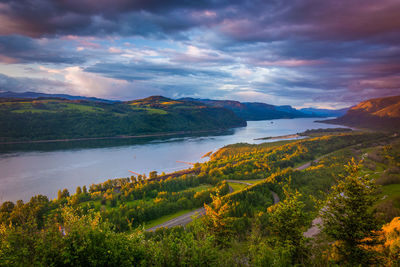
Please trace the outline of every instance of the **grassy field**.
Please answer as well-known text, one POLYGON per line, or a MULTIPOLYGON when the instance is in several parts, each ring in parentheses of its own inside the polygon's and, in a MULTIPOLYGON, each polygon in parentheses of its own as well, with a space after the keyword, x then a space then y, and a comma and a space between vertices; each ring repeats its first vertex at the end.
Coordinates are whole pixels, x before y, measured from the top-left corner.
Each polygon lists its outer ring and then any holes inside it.
POLYGON ((247 187, 248 185, 237 183, 228 183, 229 187, 230 185, 234 191, 234 192, 239 191, 247 187))
POLYGON ((385 199, 385 200, 389 200, 397 198, 400 196, 400 184, 393 184, 389 185, 386 185, 381 187, 382 191, 381 196, 382 194, 382 197, 386 196, 385 199))
POLYGON ((265 179, 258 179, 256 180, 245 180, 241 181, 244 182, 254 184, 259 182, 265 179))
MULTIPOLYGON (((101 200, 94 200, 96 201, 90 200, 92 201, 88 201, 80 203, 81 208, 82 207, 88 205, 92 206, 95 210, 99 210, 103 209, 107 210, 118 209, 121 204, 122 204, 121 201, 118 201, 114 208, 108 205, 103 205, 101 204, 101 200)), ((147 199, 130 200, 123 203, 128 207, 132 208, 139 205, 147 204, 151 204, 154 200, 154 198, 145 198, 147 199)), ((196 187, 187 188, 187 189, 181 191, 193 191, 198 192, 212 188, 212 185, 207 184, 203 184, 196 187)))
POLYGON ((164 115, 168 114, 168 112, 164 110, 153 108, 148 108, 136 107, 132 107, 133 110, 141 111, 145 111, 149 113, 150 114, 155 114, 164 115))
POLYGON ((209 189, 213 186, 206 184, 202 184, 204 185, 200 185, 196 187, 192 187, 184 190, 185 191, 190 191, 195 190, 193 191, 198 192, 209 189))

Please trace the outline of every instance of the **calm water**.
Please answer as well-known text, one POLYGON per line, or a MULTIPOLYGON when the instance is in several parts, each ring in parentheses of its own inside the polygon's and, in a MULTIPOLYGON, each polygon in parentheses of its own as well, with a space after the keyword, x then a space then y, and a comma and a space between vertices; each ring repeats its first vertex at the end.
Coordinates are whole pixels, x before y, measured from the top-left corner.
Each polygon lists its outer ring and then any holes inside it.
POLYGON ((61 143, 12 145, 0 145, 0 202, 8 200, 14 201, 21 199, 28 201, 32 195, 43 194, 51 198, 55 197, 58 189, 67 188, 72 194, 77 186, 89 185, 93 183, 99 183, 111 178, 126 177, 131 177, 130 170, 140 173, 148 173, 154 170, 160 172, 170 172, 190 167, 188 165, 176 161, 195 162, 201 162, 208 159, 201 159, 202 155, 210 151, 214 151, 226 145, 240 142, 255 143, 266 142, 264 141, 255 141, 254 138, 292 134, 315 128, 331 128, 339 126, 314 122, 314 118, 303 118, 299 119, 284 119, 269 121, 249 121, 247 127, 237 128, 218 135, 198 136, 189 136, 173 138, 113 140, 104 140, 61 143))

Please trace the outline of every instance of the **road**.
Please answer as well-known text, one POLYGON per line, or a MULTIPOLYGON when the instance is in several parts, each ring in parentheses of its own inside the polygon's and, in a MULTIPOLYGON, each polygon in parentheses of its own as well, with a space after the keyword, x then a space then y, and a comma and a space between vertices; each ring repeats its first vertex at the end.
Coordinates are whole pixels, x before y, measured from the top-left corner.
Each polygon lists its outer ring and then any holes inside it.
MULTIPOLYGON (((183 215, 171 220, 159 225, 146 230, 147 231, 153 231, 159 228, 164 227, 171 227, 181 225, 185 225, 192 221, 191 217, 197 213, 199 217, 203 216, 205 213, 205 208, 200 208, 196 210, 183 215)), ((303 237, 312 238, 320 232, 320 228, 318 226, 322 224, 322 220, 319 216, 312 221, 312 225, 307 231, 303 233, 303 237)), ((312 163, 318 163, 320 159, 327 155, 321 157, 312 161, 306 163, 294 169, 300 171, 310 167, 312 163)), ((227 182, 234 183, 244 184, 250 186, 253 184, 245 182, 238 180, 226 180, 227 182)), ((272 197, 273 195, 274 204, 276 204, 280 201, 279 197, 275 192, 271 191, 272 197)), ((232 187, 228 188, 231 194, 233 191, 232 187)), ((260 181, 262 180, 264 179, 260 179, 260 181)))
MULTIPOLYGON (((166 222, 148 229, 145 231, 154 231, 159 228, 165 227, 169 228, 170 227, 180 226, 180 225, 184 226, 191 222, 192 220, 192 216, 197 215, 197 217, 202 217, 205 213, 205 208, 203 207, 201 208, 200 208, 180 216, 170 220, 166 222)), ((247 183, 242 181, 234 180, 226 180, 227 182, 244 184, 247 185, 252 185, 251 183, 247 183)), ((274 204, 275 204, 279 202, 279 197, 276 193, 271 191, 274 200, 274 204)), ((233 188, 229 186, 229 192, 231 193, 233 192, 233 188)))
POLYGON ((322 158, 319 158, 313 161, 308 162, 294 169, 297 170, 303 170, 311 166, 312 163, 316 163, 322 158))
POLYGON ((170 220, 166 222, 148 229, 145 231, 153 231, 159 228, 163 227, 167 227, 167 228, 181 225, 183 226, 191 222, 192 220, 192 216, 196 216, 195 215, 199 216, 203 216, 205 213, 205 208, 203 207, 201 208, 200 208, 180 216, 170 220))

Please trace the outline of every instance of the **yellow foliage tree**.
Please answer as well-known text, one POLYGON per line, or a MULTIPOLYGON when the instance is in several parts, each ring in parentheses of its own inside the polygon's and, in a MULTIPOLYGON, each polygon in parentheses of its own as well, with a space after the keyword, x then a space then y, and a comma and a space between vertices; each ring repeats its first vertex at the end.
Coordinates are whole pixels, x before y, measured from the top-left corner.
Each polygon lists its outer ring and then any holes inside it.
POLYGON ((217 241, 223 243, 228 240, 232 232, 232 225, 234 218, 229 216, 230 208, 230 202, 223 203, 222 197, 218 193, 215 195, 211 195, 212 201, 211 205, 204 204, 205 209, 206 211, 206 215, 203 220, 205 224, 209 231, 215 235, 217 241))
POLYGON ((370 248, 382 254, 381 262, 386 266, 400 266, 400 217, 396 217, 389 223, 384 225, 379 233, 380 240, 383 240, 382 244, 370 248))

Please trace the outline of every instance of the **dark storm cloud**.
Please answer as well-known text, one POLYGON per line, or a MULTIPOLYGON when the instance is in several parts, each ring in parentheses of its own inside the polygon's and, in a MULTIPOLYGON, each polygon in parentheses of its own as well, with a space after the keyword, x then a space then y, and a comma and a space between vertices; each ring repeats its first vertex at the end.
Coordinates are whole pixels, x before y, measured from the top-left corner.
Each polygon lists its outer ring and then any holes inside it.
POLYGON ((218 71, 205 70, 186 67, 179 65, 161 64, 157 64, 146 62, 141 62, 139 63, 132 63, 128 64, 116 63, 99 63, 92 66, 86 68, 85 71, 88 72, 98 73, 111 78, 121 79, 129 81, 136 80, 148 80, 158 78, 162 76, 172 76, 195 77, 220 78, 232 77, 229 73, 218 71))
POLYGON ((311 40, 340 40, 344 41, 374 38, 382 41, 389 40, 398 42, 398 36, 400 25, 400 5, 398 0, 391 0, 378 1, 370 0, 334 1, 304 0, 283 0, 279 1, 248 1, 254 5, 240 6, 233 6, 225 16, 224 21, 218 25, 221 31, 235 40, 251 42, 260 41, 269 41, 287 39, 294 39, 298 41, 311 40))
POLYGON ((72 64, 70 63, 78 64, 83 63, 85 60, 77 56, 68 55, 62 54, 58 49, 50 49, 47 47, 43 47, 34 39, 27 37, 11 35, 12 36, 0 36, 0 63, 22 63, 26 62, 33 63, 61 63, 72 64))
POLYGON ((200 23, 189 11, 199 9, 214 8, 226 5, 227 1, 179 1, 145 0, 141 1, 121 0, 112 1, 106 0, 21 0, 17 1, 11 0, 0 3, 0 34, 19 34, 37 37, 45 35, 62 34, 89 35, 99 34, 145 35, 159 35, 170 32, 188 29, 200 23))
POLYGON ((20 34, 32 36, 59 34, 93 35, 93 34, 150 35, 162 36, 200 26, 207 26, 215 29, 236 41, 268 41, 294 38, 298 40, 312 39, 319 40, 355 40, 373 38, 377 38, 376 41, 397 42, 400 25, 400 5, 398 0, 385 0, 381 1, 369 0, 336 1, 304 0, 282 0, 264 1, 260 0, 236 1, 222 1, 210 0, 196 1, 178 0, 174 1, 148 0, 135 1, 127 0, 110 1, 106 0, 11 0, 0 3, 0 34, 20 34))
MULTIPOLYGON (((225 78, 230 85, 293 99, 307 98, 322 101, 338 100, 350 102, 383 95, 398 94, 400 87, 400 0, 268 0, 223 1, 211 0, 190 1, 186 0, 165 1, 161 0, 12 0, 0 2, 0 50, 0 63, 15 63, 50 62, 54 63, 81 64, 95 58, 94 64, 82 68, 86 71, 117 79, 129 81, 140 81, 158 88, 172 88, 170 84, 151 84, 161 77, 176 77, 175 94, 190 92, 183 87, 189 87, 194 96, 196 88, 214 87, 221 86, 225 78), (71 46, 70 51, 38 42, 44 38, 55 39, 73 34, 71 38, 94 37, 102 40, 105 47, 111 44, 104 40, 109 37, 141 37, 148 41, 173 40, 175 47, 166 52, 158 52, 166 47, 153 47, 163 59, 164 64, 135 59, 134 63, 118 63, 128 61, 108 57, 106 49, 86 52, 82 50, 80 54, 72 50, 78 47, 71 46), (228 71, 241 68, 258 75, 255 81, 246 81, 246 76, 236 77, 228 71), (203 49, 198 53, 182 53, 189 45, 203 49), (260 77, 261 73, 269 73, 266 78, 260 77), (193 84, 188 83, 189 77, 193 77, 193 84)), ((214 96, 220 96, 222 92, 214 90, 214 96)))

